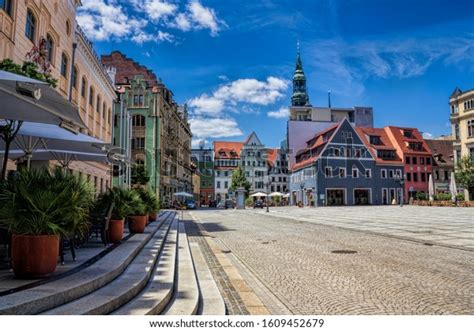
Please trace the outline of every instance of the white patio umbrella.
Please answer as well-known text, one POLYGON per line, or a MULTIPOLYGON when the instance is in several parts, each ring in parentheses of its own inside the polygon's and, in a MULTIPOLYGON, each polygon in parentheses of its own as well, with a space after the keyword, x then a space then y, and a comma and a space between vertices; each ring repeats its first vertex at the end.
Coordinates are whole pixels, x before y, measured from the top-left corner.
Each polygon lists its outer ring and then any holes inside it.
MULTIPOLYGON (((80 133, 76 134, 67 130, 61 128, 56 125, 28 122, 24 122, 20 128, 17 135, 10 146, 11 150, 16 151, 22 151, 27 160, 28 168, 36 150, 62 151, 68 154, 81 153, 100 154, 101 152, 105 153, 106 143, 99 139, 80 133)), ((0 140, 0 155, 5 155, 5 145, 4 141, 0 140)), ((0 125, 5 122, 0 121, 0 125)), ((16 157, 20 157, 17 152, 16 157)))
POLYGON ((284 198, 288 198, 291 196, 289 195, 291 194, 287 193, 283 195, 284 198))
POLYGON ((432 174, 430 174, 429 177, 428 187, 429 195, 429 201, 432 202, 434 201, 434 186, 432 174))
POLYGON ((190 198, 195 196, 187 192, 181 191, 183 192, 177 192, 173 194, 173 196, 184 197, 188 197, 190 198))
POLYGON ((452 201, 456 203, 457 187, 455 179, 455 175, 454 172, 451 172, 450 181, 449 187, 452 201))
POLYGON ((277 192, 273 192, 268 195, 271 197, 283 197, 284 195, 283 193, 277 192))
MULTIPOLYGON (((109 163, 113 160, 113 156, 109 156, 106 152, 98 151, 98 153, 82 152, 64 150, 38 149, 30 156, 30 161, 40 161, 57 160, 63 168, 68 168, 71 162, 76 161, 83 161, 94 162, 109 163)), ((13 150, 9 152, 11 160, 15 160, 28 159, 23 150, 13 150)))
POLYGON ((0 118, 10 120, 25 121, 58 125, 76 132, 81 128, 87 128, 82 120, 76 107, 46 83, 23 76, 0 70, 0 98, 1 102, 0 113, 0 118))
POLYGON ((249 196, 254 197, 266 197, 267 195, 267 194, 260 192, 256 192, 258 193, 255 193, 249 196))

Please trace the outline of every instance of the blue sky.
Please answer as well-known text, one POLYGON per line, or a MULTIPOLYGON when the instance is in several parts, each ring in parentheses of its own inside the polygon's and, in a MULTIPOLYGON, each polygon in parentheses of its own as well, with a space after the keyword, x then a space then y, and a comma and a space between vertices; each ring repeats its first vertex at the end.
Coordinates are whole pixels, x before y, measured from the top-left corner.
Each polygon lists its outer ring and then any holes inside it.
POLYGON ((448 97, 457 85, 464 90, 474 88, 474 2, 469 0, 268 0, 258 1, 236 0, 82 0, 78 21, 95 45, 98 54, 105 54, 117 49, 153 70, 174 93, 178 103, 188 103, 191 113, 191 125, 196 140, 241 140, 254 130, 267 146, 276 146, 285 137, 287 108, 291 98, 291 80, 294 68, 297 40, 299 40, 311 103, 317 106, 327 106, 327 91, 332 90, 332 105, 341 107, 374 106, 376 126, 393 125, 417 127, 428 134, 435 136, 450 133, 448 97))

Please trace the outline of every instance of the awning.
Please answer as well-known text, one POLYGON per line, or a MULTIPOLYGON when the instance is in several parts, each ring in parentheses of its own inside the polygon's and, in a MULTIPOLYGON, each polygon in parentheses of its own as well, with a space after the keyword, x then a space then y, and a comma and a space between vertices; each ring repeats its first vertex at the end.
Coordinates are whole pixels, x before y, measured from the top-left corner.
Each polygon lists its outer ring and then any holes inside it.
POLYGON ((63 127, 69 130, 77 132, 81 128, 87 128, 82 120, 76 107, 56 91, 52 88, 42 82, 39 82, 23 76, 17 75, 0 70, 0 119, 17 120, 58 125, 63 127))

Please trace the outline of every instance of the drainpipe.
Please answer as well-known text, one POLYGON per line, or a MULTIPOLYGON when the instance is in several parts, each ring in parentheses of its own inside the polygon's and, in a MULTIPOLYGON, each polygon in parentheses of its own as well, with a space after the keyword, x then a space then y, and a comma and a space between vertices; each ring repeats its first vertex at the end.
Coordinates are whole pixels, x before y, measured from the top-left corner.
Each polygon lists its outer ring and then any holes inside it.
MULTIPOLYGON (((73 75, 75 62, 75 58, 77 46, 77 44, 75 41, 72 45, 72 60, 70 74, 70 78, 69 95, 68 99, 70 103, 72 99, 72 95, 73 81, 72 79, 73 75)), ((77 80, 77 76, 75 79, 77 80)), ((79 105, 79 102, 78 103, 79 105)))

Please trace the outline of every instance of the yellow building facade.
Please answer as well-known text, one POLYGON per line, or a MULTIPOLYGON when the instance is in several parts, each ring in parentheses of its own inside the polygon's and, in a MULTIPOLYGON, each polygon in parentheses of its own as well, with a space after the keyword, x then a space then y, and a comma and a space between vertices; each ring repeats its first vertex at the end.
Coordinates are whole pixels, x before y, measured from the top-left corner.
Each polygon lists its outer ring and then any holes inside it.
MULTIPOLYGON (((469 90, 464 92, 457 87, 450 97, 449 101, 451 113, 450 118, 452 129, 452 137, 454 140, 453 146, 454 158, 456 164, 462 157, 469 156, 474 159, 474 89, 469 90)), ((465 193, 467 198, 467 190, 465 193)))
MULTIPOLYGON (((112 108, 116 95, 112 76, 114 72, 113 68, 104 68, 94 50, 92 44, 80 29, 76 22, 76 11, 81 4, 81 0, 24 0, 18 1, 6 0, 0 8, 0 61, 9 58, 18 63, 25 61, 28 52, 43 43, 47 46, 47 60, 50 64, 51 75, 58 80, 57 91, 77 106, 80 114, 88 129, 82 132, 110 143, 112 138, 112 108)), ((109 165, 95 162, 71 162, 70 169, 88 178, 95 186, 98 192, 102 192, 111 185, 111 170, 109 165)), ((51 161, 50 166, 56 163, 51 161)))

